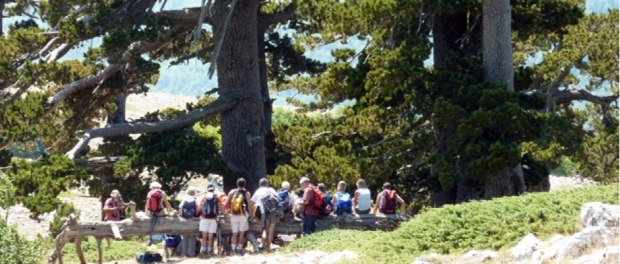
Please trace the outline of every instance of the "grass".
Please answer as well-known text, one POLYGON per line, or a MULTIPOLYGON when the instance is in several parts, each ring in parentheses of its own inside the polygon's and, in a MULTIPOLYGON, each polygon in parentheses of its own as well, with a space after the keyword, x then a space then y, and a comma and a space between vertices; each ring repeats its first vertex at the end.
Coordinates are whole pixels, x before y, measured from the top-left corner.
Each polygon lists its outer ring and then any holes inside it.
POLYGON ((80 195, 74 192, 68 191, 64 191, 58 194, 59 199, 60 198, 74 198, 81 197, 80 195))
POLYGON ((481 250, 485 249, 500 250, 509 248, 517 244, 520 239, 528 233, 532 233, 541 239, 546 239, 555 234, 571 234, 581 230, 579 215, 581 207, 584 203, 595 201, 611 204, 618 204, 618 183, 614 185, 585 187, 551 193, 533 193, 518 197, 508 197, 496 199, 490 201, 474 202, 431 209, 417 215, 413 220, 402 224, 400 228, 392 232, 372 231, 362 232, 350 230, 332 230, 318 233, 292 243, 284 250, 291 252, 313 250, 331 252, 350 250, 359 254, 360 258, 352 262, 371 260, 383 263, 409 263, 419 256, 433 252, 443 254, 461 254, 473 249, 481 250))
MULTIPOLYGON (((135 259, 137 253, 141 253, 145 250, 145 246, 144 242, 131 240, 125 241, 117 241, 113 240, 109 248, 105 239, 102 241, 103 261, 126 260, 131 259, 135 259)), ((82 243, 82 247, 87 262, 92 263, 96 263, 98 259, 97 243, 93 237, 86 237, 82 243)), ((63 261, 66 263, 80 263, 75 248, 75 244, 71 243, 67 243, 63 249, 63 261)))

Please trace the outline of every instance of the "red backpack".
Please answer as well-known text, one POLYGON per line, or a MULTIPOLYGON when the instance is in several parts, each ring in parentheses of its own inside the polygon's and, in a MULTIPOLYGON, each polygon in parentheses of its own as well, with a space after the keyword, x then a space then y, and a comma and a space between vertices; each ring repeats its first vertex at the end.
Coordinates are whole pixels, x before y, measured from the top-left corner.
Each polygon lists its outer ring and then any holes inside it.
POLYGON ((154 189, 149 192, 147 196, 147 206, 149 211, 154 213, 158 213, 163 210, 162 200, 163 196, 162 191, 158 189, 154 189))
POLYGON ((322 212, 325 210, 326 205, 323 193, 317 188, 313 186, 311 186, 311 190, 312 189, 314 193, 313 198, 313 203, 314 208, 322 212))
POLYGON ((396 196, 396 191, 392 190, 384 190, 382 193, 382 201, 380 209, 380 212, 384 214, 394 214, 396 210, 396 203, 397 205, 396 196))

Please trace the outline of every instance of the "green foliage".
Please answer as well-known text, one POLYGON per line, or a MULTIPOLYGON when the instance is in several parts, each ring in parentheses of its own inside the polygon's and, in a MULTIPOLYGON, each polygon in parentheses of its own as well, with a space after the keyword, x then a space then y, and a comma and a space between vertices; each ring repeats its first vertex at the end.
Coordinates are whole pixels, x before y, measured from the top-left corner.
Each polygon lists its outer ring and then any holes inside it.
POLYGON ((549 171, 548 167, 541 162, 535 160, 530 153, 527 153, 522 156, 521 165, 522 163, 522 168, 524 175, 524 180, 527 187, 534 186, 538 185, 541 181, 549 176, 549 171))
POLYGON ((80 216, 80 210, 76 209, 73 203, 63 202, 57 208, 52 221, 50 222, 49 231, 49 238, 56 238, 57 235, 60 234, 62 227, 65 222, 66 218, 71 214, 73 214, 78 217, 80 216))
MULTIPOLYGON (((8 208, 14 204, 16 199, 15 198, 15 194, 16 190, 9 178, 6 174, 0 171, 0 207, 3 208, 8 208)), ((0 218, 4 217, 8 219, 9 210, 5 210, 6 215, 5 216, 0 216, 0 218)))
POLYGON ((474 249, 480 250, 487 249, 499 250, 514 246, 525 234, 532 233, 542 239, 547 239, 555 234, 572 234, 582 229, 579 217, 581 207, 584 203, 595 201, 611 204, 618 204, 618 184, 603 186, 586 187, 551 193, 533 193, 518 197, 506 197, 481 202, 477 201, 427 210, 390 233, 375 231, 362 232, 349 230, 332 230, 305 237, 290 244, 285 250, 290 251, 321 250, 331 252, 345 250, 354 250, 360 255, 360 259, 379 259, 387 263, 410 263, 418 256, 432 252, 444 254, 461 253, 474 249))
POLYGON ((569 157, 564 156, 561 158, 561 162, 558 168, 552 171, 553 176, 554 175, 563 176, 572 176, 576 174, 577 166, 569 157))
MULTIPOLYGON (((135 259, 136 254, 144 252, 144 244, 139 241, 129 240, 127 241, 112 241, 111 246, 108 247, 106 242, 102 243, 102 250, 104 251, 103 258, 103 262, 135 259)), ((97 242, 93 239, 92 239, 82 241, 82 247, 87 262, 97 262, 98 258, 97 242)), ((64 261, 68 263, 78 263, 79 259, 76 253, 75 244, 68 242, 62 251, 64 261)))
POLYGON ((86 175, 85 171, 75 165, 73 161, 62 155, 53 155, 49 156, 45 155, 39 160, 33 162, 29 162, 25 160, 16 160, 11 163, 12 168, 7 171, 8 177, 15 187, 15 201, 20 202, 31 211, 31 218, 35 219, 40 213, 50 212, 58 207, 62 203, 56 196, 71 187, 77 186, 80 180, 86 179, 86 175))
POLYGON ((41 254, 42 250, 39 243, 28 241, 18 233, 16 226, 8 226, 6 220, 0 217, 0 258, 3 263, 30 264, 40 264, 43 258, 41 254))

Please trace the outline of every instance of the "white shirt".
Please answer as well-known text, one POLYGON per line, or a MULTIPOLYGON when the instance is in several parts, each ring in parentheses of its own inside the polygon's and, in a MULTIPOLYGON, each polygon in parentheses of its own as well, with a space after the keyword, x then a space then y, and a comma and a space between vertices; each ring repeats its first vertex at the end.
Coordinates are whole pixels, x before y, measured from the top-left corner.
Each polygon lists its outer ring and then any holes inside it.
POLYGON ((363 211, 367 210, 371 208, 371 198, 369 189, 365 188, 361 188, 357 190, 359 190, 359 194, 357 204, 357 210, 362 211, 363 211))
POLYGON ((268 187, 260 187, 260 188, 256 190, 251 199, 252 202, 256 203, 259 207, 261 211, 261 215, 262 213, 264 216, 265 213, 261 199, 264 196, 270 192, 274 193, 277 197, 278 196, 277 192, 272 188, 268 187))

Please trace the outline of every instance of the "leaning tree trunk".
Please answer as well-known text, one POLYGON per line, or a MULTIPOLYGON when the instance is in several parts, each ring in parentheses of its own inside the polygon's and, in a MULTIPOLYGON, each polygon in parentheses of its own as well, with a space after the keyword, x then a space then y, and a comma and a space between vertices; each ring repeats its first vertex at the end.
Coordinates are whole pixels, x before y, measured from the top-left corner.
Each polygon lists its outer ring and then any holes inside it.
POLYGON ((275 136, 272 129, 272 124, 273 104, 269 92, 265 47, 265 29, 259 24, 257 37, 259 42, 257 42, 260 85, 261 93, 263 101, 264 129, 265 134, 264 138, 266 162, 266 173, 271 175, 274 174, 277 166, 278 156, 276 152, 277 144, 275 141, 275 136))
POLYGON ((224 38, 217 60, 218 91, 220 96, 237 95, 240 99, 235 107, 221 114, 222 148, 222 154, 231 169, 242 172, 246 175, 248 189, 254 190, 258 184, 259 179, 266 176, 266 172, 264 148, 264 115, 259 74, 257 41, 258 5, 258 0, 238 0, 227 24, 226 19, 230 5, 227 1, 215 1, 215 10, 218 17, 213 26, 216 35, 224 38), (223 35, 217 34, 225 30, 223 35))
MULTIPOLYGON (((513 56, 511 37, 511 11, 510 0, 483 0, 483 59, 485 70, 485 77, 488 81, 505 83, 509 91, 514 91, 514 79, 513 56)), ((498 174, 492 176, 485 187, 485 198, 487 199, 509 195, 513 195, 525 192, 525 185, 520 162, 515 168, 505 168, 499 171, 498 174)))

